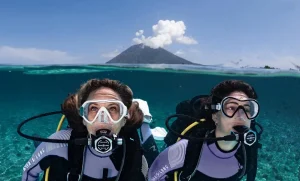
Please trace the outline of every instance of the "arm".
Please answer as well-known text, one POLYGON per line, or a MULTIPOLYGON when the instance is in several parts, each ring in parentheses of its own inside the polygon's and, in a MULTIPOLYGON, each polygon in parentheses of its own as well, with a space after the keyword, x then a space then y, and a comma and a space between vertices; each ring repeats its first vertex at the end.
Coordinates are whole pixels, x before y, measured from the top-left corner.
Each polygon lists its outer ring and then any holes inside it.
MULTIPOLYGON (((50 155, 55 155, 66 158, 67 160, 67 146, 68 144, 42 142, 36 149, 32 156, 28 161, 23 168, 23 170, 22 181, 34 181, 38 180, 39 176, 39 174, 43 171, 39 163, 50 155)), ((70 131, 65 130, 57 132, 50 136, 50 138, 57 139, 69 139, 70 135, 70 131)))
POLYGON ((148 175, 148 180, 151 181, 160 181, 164 180, 169 172, 182 167, 184 163, 186 148, 188 141, 186 140, 182 140, 169 147, 159 154, 157 158, 154 161, 149 170, 148 175))
POLYGON ((139 106, 143 113, 144 114, 143 123, 140 129, 140 136, 142 145, 146 159, 147 159, 148 165, 151 165, 152 163, 159 153, 159 151, 153 135, 152 134, 150 126, 150 124, 152 121, 152 115, 151 115, 147 101, 140 99, 133 99, 133 101, 138 102, 139 106))
POLYGON ((143 123, 140 130, 141 131, 141 135, 142 145, 144 152, 144 154, 147 160, 149 166, 153 163, 154 159, 158 156, 159 152, 157 145, 153 136, 151 132, 151 131, 150 127, 148 123, 143 123))
POLYGON ((46 148, 45 143, 41 143, 37 148, 30 159, 28 161, 23 168, 23 170, 22 181, 34 181, 38 180, 40 172, 42 172, 42 170, 39 165, 39 163, 46 155, 46 148))

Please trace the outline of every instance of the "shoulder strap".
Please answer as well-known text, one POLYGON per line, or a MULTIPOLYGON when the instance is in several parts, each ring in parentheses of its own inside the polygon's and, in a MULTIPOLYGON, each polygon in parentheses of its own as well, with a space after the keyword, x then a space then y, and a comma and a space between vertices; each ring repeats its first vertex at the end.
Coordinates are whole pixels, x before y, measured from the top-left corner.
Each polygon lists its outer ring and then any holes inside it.
POLYGON ((142 149, 139 136, 137 131, 138 130, 134 129, 125 137, 126 145, 126 150, 125 161, 123 169, 121 173, 119 181, 124 180, 138 181, 145 180, 145 178, 141 179, 142 176, 143 178, 142 171, 142 149))
MULTIPOLYGON (((84 145, 76 145, 72 143, 69 143, 68 146, 68 156, 69 168, 69 172, 67 176, 70 179, 67 181, 77 181, 81 174, 82 168, 83 159, 84 145)), ((86 134, 82 134, 74 131, 75 130, 72 130, 70 138, 70 140, 82 137, 86 137, 86 134)))
MULTIPOLYGON (((185 157, 184 164, 179 175, 180 181, 189 181, 193 175, 195 171, 198 164, 198 162, 201 156, 201 152, 203 143, 203 141, 197 141, 199 142, 193 141, 188 141, 188 145, 187 145, 185 157)), ((205 134, 196 131, 192 133, 192 137, 193 136, 203 137, 205 134)))
MULTIPOLYGON (((256 120, 254 120, 250 123, 252 124, 250 125, 252 130, 256 132, 257 134, 257 130, 255 126, 256 126, 255 122, 256 124, 256 120)), ((256 144, 257 148, 262 148, 262 144, 259 142, 260 140, 260 136, 262 136, 258 134, 257 137, 258 140, 257 139, 256 144)))
MULTIPOLYGON (((247 181, 255 181, 255 179, 257 171, 257 167, 258 151, 262 146, 262 144, 258 141, 260 141, 260 137, 258 136, 256 143, 255 143, 251 146, 244 145, 244 146, 246 150, 246 155, 243 154, 242 147, 239 148, 236 154, 236 157, 241 164, 245 166, 246 166, 246 171, 245 174, 247 177, 247 181), (246 165, 244 163, 246 160, 246 165), (244 158, 245 157, 247 158, 244 158)), ((256 127, 255 129, 255 125, 252 121, 251 125, 251 129, 256 132, 257 132, 256 127)))
POLYGON ((256 144, 252 145, 253 148, 249 148, 248 151, 246 146, 247 153, 247 157, 246 155, 247 161, 246 173, 247 175, 247 181, 255 181, 255 179, 257 171, 257 166, 258 150, 258 143, 254 143, 256 144))
POLYGON ((202 146, 202 144, 196 143, 194 143, 190 141, 188 141, 188 146, 187 144, 185 159, 184 164, 182 168, 182 170, 179 174, 180 181, 186 181, 190 180, 197 166, 201 150, 202 146))

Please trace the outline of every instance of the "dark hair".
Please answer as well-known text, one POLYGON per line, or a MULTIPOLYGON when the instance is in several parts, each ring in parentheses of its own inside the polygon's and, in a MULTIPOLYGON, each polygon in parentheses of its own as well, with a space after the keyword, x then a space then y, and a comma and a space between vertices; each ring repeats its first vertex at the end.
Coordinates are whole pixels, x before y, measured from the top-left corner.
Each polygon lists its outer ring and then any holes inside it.
POLYGON ((218 103, 225 97, 235 91, 239 91, 244 93, 250 98, 257 99, 257 95, 256 92, 253 87, 249 84, 241 80, 225 80, 214 87, 211 91, 211 96, 212 102, 213 104, 218 103))
POLYGON ((83 119, 79 114, 77 107, 77 94, 69 94, 67 98, 66 98, 61 106, 62 113, 63 113, 68 121, 69 127, 70 127, 78 132, 83 133, 87 133, 87 130, 83 123, 83 119))

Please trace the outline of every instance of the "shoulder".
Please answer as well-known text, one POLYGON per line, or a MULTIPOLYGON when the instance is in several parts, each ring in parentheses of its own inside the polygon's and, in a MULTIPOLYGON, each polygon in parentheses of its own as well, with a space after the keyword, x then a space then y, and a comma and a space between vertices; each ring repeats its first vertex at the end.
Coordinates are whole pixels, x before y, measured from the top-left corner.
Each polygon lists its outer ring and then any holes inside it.
MULTIPOLYGON (((50 156, 56 156, 61 157, 67 159, 68 157, 68 144, 66 143, 58 143, 42 142, 36 149, 32 156, 25 165, 23 169, 24 172, 30 170, 30 168, 32 168, 38 165, 37 163, 41 163, 46 158, 50 156)), ((48 138, 51 139, 62 139, 67 140, 69 139, 71 134, 71 130, 63 130, 56 132, 49 136, 48 138)))
POLYGON ((61 139, 66 140, 70 139, 72 129, 67 129, 65 130, 61 130, 54 133, 49 136, 50 139, 61 139))
MULTIPOLYGON (((66 149, 68 147, 68 143, 56 143, 46 142, 42 142, 39 147, 40 147, 44 148, 46 153, 51 154, 51 152, 56 152, 54 151, 58 149, 62 150, 66 149)), ((68 130, 61 130, 54 133, 47 138, 49 139, 54 139, 65 140, 69 140, 71 135, 71 129, 66 129, 68 130)))
POLYGON ((187 143, 188 145, 188 140, 183 139, 168 147, 159 154, 152 164, 149 170, 148 177, 148 179, 152 181, 156 181, 163 177, 168 173, 172 171, 182 167, 184 163, 186 151, 187 143))
POLYGON ((184 139, 183 139, 168 147, 165 154, 167 154, 170 166, 172 167, 170 168, 177 167, 179 165, 183 164, 184 162, 186 152, 186 148, 188 144, 188 140, 184 139))

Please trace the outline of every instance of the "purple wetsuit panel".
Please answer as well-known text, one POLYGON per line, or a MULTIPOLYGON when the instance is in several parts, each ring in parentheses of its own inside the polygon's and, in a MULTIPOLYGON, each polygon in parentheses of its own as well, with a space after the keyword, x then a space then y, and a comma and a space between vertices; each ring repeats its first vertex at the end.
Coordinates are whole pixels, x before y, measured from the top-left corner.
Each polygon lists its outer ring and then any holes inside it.
MULTIPOLYGON (((240 167, 238 161, 234 156, 237 150, 240 145, 236 146, 234 150, 229 152, 225 152, 220 150, 215 143, 210 144, 204 143, 202 147, 202 152, 201 157, 198 163, 197 170, 207 176, 214 178, 226 178, 230 177, 234 175, 239 171, 240 167)), ((184 164, 184 160, 186 152, 186 148, 188 143, 188 140, 183 139, 178 142, 164 150, 155 160, 149 170, 148 176, 148 180, 153 181, 161 181, 165 180, 166 174, 169 172, 182 167, 184 164)))
MULTIPOLYGON (((49 155, 54 155, 68 159, 68 143, 54 143, 42 142, 37 148, 30 159, 25 165, 23 169, 22 181, 35 181, 38 179, 39 175, 43 170, 40 168, 39 163, 42 159, 49 155)), ((89 146, 86 151, 85 160, 85 166, 83 170, 83 174, 92 178, 101 179, 103 172, 103 168, 108 168, 108 178, 117 176, 118 172, 114 166, 114 165, 108 156, 109 154, 104 155, 96 152, 93 148, 89 146)), ((51 135, 49 138, 56 139, 60 139, 69 140, 71 133, 71 129, 66 130, 62 130, 51 135)))

